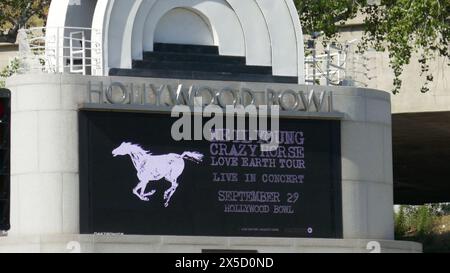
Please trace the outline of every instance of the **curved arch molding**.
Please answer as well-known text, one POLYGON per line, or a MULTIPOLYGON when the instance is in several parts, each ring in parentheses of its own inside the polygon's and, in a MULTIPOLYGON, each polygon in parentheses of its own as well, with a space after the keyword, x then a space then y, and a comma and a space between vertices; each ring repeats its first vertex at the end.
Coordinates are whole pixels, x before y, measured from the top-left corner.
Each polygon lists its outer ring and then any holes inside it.
POLYGON ((86 26, 86 22, 92 22, 92 28, 101 35, 93 35, 92 40, 101 50, 92 51, 93 58, 101 60, 93 70, 93 74, 98 76, 107 75, 109 68, 131 68, 133 60, 142 60, 144 51, 153 51, 156 28, 161 19, 169 12, 177 8, 189 9, 202 17, 211 30, 214 44, 219 46, 220 55, 239 56, 246 57, 247 65, 272 66, 274 76, 284 76, 299 77, 299 83, 304 83, 304 52, 303 35, 295 6, 292 0, 179 0, 130 0, 126 1, 110 0, 94 0, 95 12, 88 12, 93 8, 92 0, 82 0, 77 7, 78 11, 85 9, 87 14, 91 14, 92 18, 81 17, 77 19, 71 13, 71 1, 67 0, 52 1, 49 14, 48 25, 53 27, 86 26))

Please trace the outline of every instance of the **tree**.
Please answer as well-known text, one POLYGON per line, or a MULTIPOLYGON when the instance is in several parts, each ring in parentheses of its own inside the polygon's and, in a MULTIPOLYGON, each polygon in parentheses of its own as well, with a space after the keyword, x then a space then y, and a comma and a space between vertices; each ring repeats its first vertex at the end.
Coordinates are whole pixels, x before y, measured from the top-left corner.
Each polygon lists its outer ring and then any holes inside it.
POLYGON ((0 29, 2 30, 0 33, 0 42, 5 42, 12 43, 16 42, 16 39, 19 29, 23 27, 26 28, 35 25, 36 21, 46 17, 51 0, 0 0, 0 29))
MULTIPOLYGON (((359 48, 363 51, 370 47, 383 51, 389 51, 390 63, 394 73, 394 93, 398 93, 402 85, 401 77, 405 66, 409 64, 414 54, 420 54, 419 62, 422 68, 422 74, 426 75, 427 82, 421 89, 422 93, 429 91, 428 84, 435 79, 429 71, 429 62, 438 56, 445 57, 449 66, 450 8, 450 0, 311 0, 294 0, 298 10, 300 19, 305 33, 323 32, 326 40, 332 40, 338 35, 341 25, 360 14, 365 16, 364 26, 364 35, 359 48)), ((33 25, 36 18, 45 18, 51 0, 0 0, 0 28, 7 31, 0 33, 0 42, 15 42, 18 31, 21 27, 28 27, 33 25)))
POLYGON ((432 234, 437 224, 437 219, 442 215, 441 212, 442 204, 426 204, 428 205, 416 206, 401 206, 399 210, 395 215, 395 229, 396 235, 398 239, 402 239, 404 237, 412 236, 423 237, 432 234))
POLYGON ((345 24, 348 20, 356 17, 359 10, 367 5, 367 0, 357 0, 353 1, 347 0, 294 0, 297 8, 304 33, 309 34, 316 32, 324 32, 325 38, 330 39, 335 38, 339 31, 339 25, 345 24))
POLYGON ((435 79, 429 71, 429 62, 438 56, 443 57, 447 60, 447 65, 450 65, 449 58, 450 16, 450 1, 446 0, 379 0, 377 4, 372 4, 376 1, 362 0, 336 0, 332 1, 322 0, 295 0, 304 29, 306 33, 323 32, 326 39, 334 39, 339 31, 339 25, 344 24, 348 20, 353 18, 359 13, 365 16, 364 26, 364 34, 359 50, 365 50, 370 47, 383 51, 389 51, 390 65, 394 72, 394 94, 399 92, 402 85, 401 77, 403 70, 410 62, 414 54, 420 54, 419 60, 422 70, 422 74, 426 74, 427 81, 421 89, 424 93, 429 91, 428 84, 435 79))
POLYGON ((405 237, 408 231, 409 226, 408 225, 407 219, 408 215, 407 215, 405 206, 401 206, 399 210, 395 215, 395 236, 397 239, 400 238, 405 237))
POLYGON ((446 0, 382 0, 380 6, 370 6, 365 9, 365 12, 368 16, 366 20, 366 33, 363 43, 364 47, 371 45, 380 50, 389 50, 390 64, 394 71, 395 76, 394 83, 395 88, 394 93, 398 92, 402 84, 400 77, 403 71, 404 66, 409 64, 412 56, 415 53, 420 54, 419 62, 420 62, 423 74, 426 74, 427 82, 420 91, 425 92, 429 91, 428 84, 434 80, 433 76, 429 71, 429 61, 438 56, 447 57, 447 65, 450 65, 449 58, 450 16, 450 1, 446 0))

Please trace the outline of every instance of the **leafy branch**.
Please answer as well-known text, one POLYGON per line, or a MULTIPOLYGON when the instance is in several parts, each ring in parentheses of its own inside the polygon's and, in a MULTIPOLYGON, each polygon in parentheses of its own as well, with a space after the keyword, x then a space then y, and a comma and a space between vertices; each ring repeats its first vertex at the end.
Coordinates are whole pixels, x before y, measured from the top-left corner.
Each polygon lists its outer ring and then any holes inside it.
POLYGON ((405 68, 411 61, 415 53, 420 56, 419 61, 421 68, 421 76, 426 75, 426 83, 420 88, 423 93, 430 91, 429 84, 435 79, 430 70, 429 63, 437 57, 444 57, 449 66, 450 8, 450 1, 446 0, 380 0, 378 4, 373 4, 374 1, 362 0, 336 0, 332 1, 322 0, 295 0, 305 33, 323 32, 325 39, 333 39, 339 34, 340 26, 360 14, 365 17, 363 26, 364 34, 359 49, 363 51, 371 47, 381 51, 389 51, 390 65, 394 72, 393 93, 398 93, 402 86, 401 77, 405 68))
POLYGON ((32 22, 32 18, 45 18, 48 11, 49 3, 50 5, 51 0, 1 0, 0 3, 0 27, 3 31, 0 32, 0 42, 15 43, 18 32, 20 28, 29 27, 32 22))

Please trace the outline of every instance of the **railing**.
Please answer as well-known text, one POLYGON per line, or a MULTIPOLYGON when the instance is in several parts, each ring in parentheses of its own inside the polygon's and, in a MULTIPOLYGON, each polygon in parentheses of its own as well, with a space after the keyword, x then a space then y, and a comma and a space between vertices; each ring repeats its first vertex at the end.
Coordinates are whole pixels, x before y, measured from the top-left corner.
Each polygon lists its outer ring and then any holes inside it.
MULTIPOLYGON (((102 35, 101 31, 87 28, 71 27, 59 28, 41 27, 20 30, 18 37, 19 47, 19 60, 21 64, 19 72, 48 73, 71 73, 85 75, 103 75, 102 44, 102 35)), ((370 59, 366 56, 356 52, 357 39, 341 45, 332 44, 327 46, 321 53, 314 46, 307 51, 307 56, 305 60, 305 79, 307 84, 346 86, 367 86, 367 81, 372 79, 369 74, 371 69, 367 64, 370 59)))
POLYGON ((305 59, 305 75, 306 83, 312 85, 355 86, 368 87, 368 81, 374 79, 370 75, 371 70, 375 69, 375 67, 369 67, 367 62, 371 59, 365 55, 357 52, 356 47, 358 40, 353 40, 341 45, 333 44, 329 45, 323 50, 323 54, 317 54, 318 51, 314 48, 307 50, 308 55, 305 59))
POLYGON ((39 28, 33 28, 24 30, 20 30, 18 37, 19 47, 19 55, 22 65, 21 69, 28 72, 65 73, 72 73, 86 75, 91 75, 93 69, 96 65, 101 64, 101 60, 97 60, 101 54, 96 54, 97 57, 93 57, 93 50, 99 50, 100 46, 94 46, 91 37, 97 33, 96 31, 88 28, 71 27, 59 28, 54 28, 43 27, 39 28))
POLYGON ((346 56, 345 52, 338 52, 332 53, 328 48, 325 54, 315 55, 306 57, 305 64, 305 79, 308 84, 317 85, 341 85, 342 76, 345 72, 346 66, 346 56))

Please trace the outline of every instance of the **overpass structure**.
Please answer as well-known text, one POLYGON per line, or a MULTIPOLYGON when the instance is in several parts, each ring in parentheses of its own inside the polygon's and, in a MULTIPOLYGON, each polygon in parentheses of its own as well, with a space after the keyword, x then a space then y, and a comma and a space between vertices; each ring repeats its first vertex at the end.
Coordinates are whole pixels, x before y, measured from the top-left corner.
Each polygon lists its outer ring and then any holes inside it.
MULTIPOLYGON (((396 204, 423 204, 450 201, 450 175, 447 165, 449 157, 449 136, 450 86, 450 68, 448 58, 437 57, 429 63, 429 73, 434 74, 434 81, 428 84, 429 92, 421 93, 420 89, 426 80, 421 70, 418 54, 413 54, 410 64, 405 67, 402 78, 402 88, 399 94, 392 95, 392 118, 394 161, 394 199, 396 204)), ((355 78, 357 83, 363 83, 365 87, 392 91, 393 73, 389 68, 389 56, 387 52, 380 52, 370 51, 358 58, 350 61, 350 76, 355 78)), ((362 24, 364 20, 361 16, 341 28, 340 37, 343 41, 349 41, 361 39, 363 32, 362 24)))

